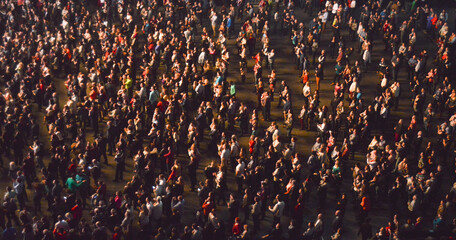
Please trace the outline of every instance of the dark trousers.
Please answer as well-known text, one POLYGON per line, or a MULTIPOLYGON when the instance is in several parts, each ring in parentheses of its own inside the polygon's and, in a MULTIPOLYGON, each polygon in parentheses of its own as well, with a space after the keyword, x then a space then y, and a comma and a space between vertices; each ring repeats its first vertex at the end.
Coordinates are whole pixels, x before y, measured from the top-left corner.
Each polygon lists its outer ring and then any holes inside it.
POLYGON ((189 174, 190 182, 190 187, 193 192, 196 184, 197 184, 196 169, 194 170, 190 170, 189 174))
POLYGON ((268 106, 264 106, 263 109, 263 113, 265 121, 269 121, 270 117, 270 105, 268 106))
POLYGON ((116 166, 115 181, 119 180, 123 180, 123 174, 124 168, 123 164, 119 164, 119 162, 116 166))
POLYGON ((287 137, 290 141, 292 137, 292 129, 294 128, 290 127, 287 127, 287 137))
POLYGON ((243 181, 242 177, 236 177, 236 180, 238 193, 242 193, 243 189, 243 181))
POLYGON ((22 211, 24 209, 26 200, 27 197, 26 197, 25 193, 21 193, 23 194, 17 194, 17 198, 19 205, 20 210, 22 211))
POLYGON ((108 164, 108 160, 106 152, 106 150, 102 150, 101 152, 101 156, 105 159, 105 163, 108 164))
POLYGON ((109 140, 108 138, 108 147, 109 155, 112 155, 115 148, 115 146, 114 139, 109 140))

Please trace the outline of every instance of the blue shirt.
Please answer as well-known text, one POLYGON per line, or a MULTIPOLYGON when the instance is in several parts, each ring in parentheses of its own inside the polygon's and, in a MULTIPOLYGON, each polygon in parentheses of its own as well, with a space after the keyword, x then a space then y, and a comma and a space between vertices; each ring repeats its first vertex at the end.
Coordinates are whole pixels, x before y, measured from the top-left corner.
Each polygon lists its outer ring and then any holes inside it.
POLYGON ((227 28, 230 28, 232 24, 232 19, 230 18, 228 18, 227 23, 227 28))
POLYGON ((223 77, 222 76, 218 76, 216 80, 216 85, 220 85, 222 83, 223 79, 223 77))

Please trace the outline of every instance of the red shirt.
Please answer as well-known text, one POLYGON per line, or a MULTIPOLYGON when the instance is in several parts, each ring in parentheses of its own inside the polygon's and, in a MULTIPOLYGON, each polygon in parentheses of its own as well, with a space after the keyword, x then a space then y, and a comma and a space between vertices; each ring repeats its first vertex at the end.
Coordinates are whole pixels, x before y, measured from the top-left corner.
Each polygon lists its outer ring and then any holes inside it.
POLYGON ((115 205, 117 209, 121 209, 120 208, 122 204, 122 197, 116 196, 114 200, 115 201, 115 205))
POLYGON ((169 181, 177 179, 177 171, 174 169, 173 169, 168 178, 167 181, 169 181))
POLYGON ((253 148, 255 144, 255 141, 254 140, 250 140, 249 143, 249 151, 251 155, 253 152, 253 148))
POLYGON ((232 226, 232 231, 233 235, 237 236, 241 234, 241 231, 239 223, 234 223, 233 228, 232 226))
POLYGON ((362 207, 364 211, 369 211, 370 207, 370 202, 368 198, 367 197, 363 197, 361 203, 361 207, 362 207))
POLYGON ((92 90, 90 94, 90 98, 91 100, 95 100, 98 96, 98 92, 96 90, 92 90))
POLYGON ((163 156, 166 160, 166 163, 169 164, 169 165, 174 163, 174 156, 172 152, 173 151, 170 151, 163 156))
POLYGON ((122 234, 118 233, 114 233, 112 237, 113 240, 118 240, 122 239, 122 234))
POLYGON ((203 210, 203 214, 206 216, 208 216, 208 215, 212 210, 214 207, 212 201, 210 201, 206 200, 203 204, 202 206, 203 210))

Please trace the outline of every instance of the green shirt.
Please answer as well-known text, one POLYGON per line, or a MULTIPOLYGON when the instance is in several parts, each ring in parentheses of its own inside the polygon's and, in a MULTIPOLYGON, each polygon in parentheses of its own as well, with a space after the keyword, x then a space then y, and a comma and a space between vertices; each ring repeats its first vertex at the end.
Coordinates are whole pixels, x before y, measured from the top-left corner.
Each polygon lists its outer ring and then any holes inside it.
POLYGON ((342 66, 341 66, 338 64, 335 65, 335 70, 337 75, 341 74, 342 70, 342 66))
POLYGON ((71 192, 75 192, 77 189, 78 188, 83 184, 83 182, 77 183, 74 179, 70 177, 70 178, 67 179, 66 184, 66 185, 71 192))

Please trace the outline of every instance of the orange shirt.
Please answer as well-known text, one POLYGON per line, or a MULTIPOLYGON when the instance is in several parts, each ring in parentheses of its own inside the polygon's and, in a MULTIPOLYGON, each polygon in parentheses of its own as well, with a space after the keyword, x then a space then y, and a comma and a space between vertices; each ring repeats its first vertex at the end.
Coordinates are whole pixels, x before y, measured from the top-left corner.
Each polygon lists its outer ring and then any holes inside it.
POLYGON ((308 81, 308 74, 307 73, 303 73, 303 75, 301 76, 303 84, 306 84, 308 81))

